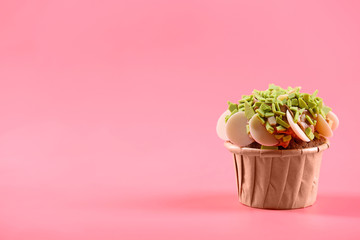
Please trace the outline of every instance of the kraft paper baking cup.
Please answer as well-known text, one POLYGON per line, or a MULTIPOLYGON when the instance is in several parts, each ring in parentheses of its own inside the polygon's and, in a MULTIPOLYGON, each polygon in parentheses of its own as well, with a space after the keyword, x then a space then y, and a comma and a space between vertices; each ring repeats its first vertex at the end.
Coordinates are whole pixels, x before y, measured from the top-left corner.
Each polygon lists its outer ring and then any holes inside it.
POLYGON ((308 207, 314 204, 316 200, 319 180, 320 169, 323 151, 330 147, 328 142, 316 147, 301 149, 276 150, 249 148, 241 148, 229 142, 225 142, 225 147, 234 154, 235 167, 239 201, 243 204, 254 208, 275 209, 292 209, 308 207))

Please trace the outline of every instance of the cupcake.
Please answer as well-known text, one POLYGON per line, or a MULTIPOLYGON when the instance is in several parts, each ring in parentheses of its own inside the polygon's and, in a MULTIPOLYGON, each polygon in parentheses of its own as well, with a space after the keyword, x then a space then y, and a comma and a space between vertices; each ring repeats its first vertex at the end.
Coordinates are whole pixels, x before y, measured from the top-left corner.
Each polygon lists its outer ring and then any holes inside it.
POLYGON ((277 209, 293 209, 311 206, 316 200, 322 156, 323 151, 330 147, 328 138, 332 137, 334 130, 339 126, 339 120, 331 108, 325 105, 323 99, 317 96, 318 90, 311 94, 301 92, 299 87, 284 89, 271 83, 266 91, 254 90, 251 95, 245 95, 236 103, 228 102, 228 108, 218 119, 216 130, 219 137, 225 141, 224 145, 234 156, 239 201, 245 205, 256 208, 277 209))

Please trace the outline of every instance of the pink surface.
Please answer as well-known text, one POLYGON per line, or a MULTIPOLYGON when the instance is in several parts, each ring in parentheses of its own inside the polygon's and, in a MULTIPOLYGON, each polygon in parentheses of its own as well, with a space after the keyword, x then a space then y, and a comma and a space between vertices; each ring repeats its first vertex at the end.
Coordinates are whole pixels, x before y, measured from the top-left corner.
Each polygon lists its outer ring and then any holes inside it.
POLYGON ((0 124, 0 240, 37 239, 217 239, 273 238, 280 239, 360 239, 360 208, 358 126, 359 112, 352 109, 358 105, 360 70, 360 26, 359 3, 355 1, 302 1, 296 5, 293 1, 164 1, 91 1, 3 1, 0 5, 0 124), (271 81, 284 87, 301 85, 306 92, 319 88, 319 93, 340 117, 340 126, 331 140, 332 147, 324 153, 318 201, 313 207, 290 211, 273 211, 252 209, 239 204, 236 197, 236 184, 232 158, 216 135, 215 126, 218 117, 225 109, 227 100, 235 101, 255 88, 264 90, 271 81))

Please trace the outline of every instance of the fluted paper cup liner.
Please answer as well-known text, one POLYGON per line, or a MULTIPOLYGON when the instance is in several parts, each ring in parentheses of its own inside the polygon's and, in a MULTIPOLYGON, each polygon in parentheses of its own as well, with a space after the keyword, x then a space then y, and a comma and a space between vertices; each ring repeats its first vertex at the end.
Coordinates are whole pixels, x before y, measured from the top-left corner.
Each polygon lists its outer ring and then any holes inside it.
POLYGON ((316 147, 302 149, 276 150, 249 148, 241 148, 229 142, 225 142, 225 147, 234 154, 235 166, 239 201, 245 205, 256 208, 275 209, 291 209, 302 208, 313 205, 316 200, 319 180, 319 174, 323 151, 329 147, 329 142, 316 147))

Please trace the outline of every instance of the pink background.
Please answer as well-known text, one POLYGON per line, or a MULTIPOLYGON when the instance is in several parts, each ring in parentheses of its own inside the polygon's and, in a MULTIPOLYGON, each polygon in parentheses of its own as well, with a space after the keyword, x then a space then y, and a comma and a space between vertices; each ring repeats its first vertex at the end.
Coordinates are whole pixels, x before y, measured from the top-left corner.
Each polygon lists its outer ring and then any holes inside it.
POLYGON ((55 1, 1 1, 0 6, 0 224, 0 240, 35 239, 220 239, 274 238, 279 239, 360 239, 359 134, 358 122, 360 117, 358 109, 360 70, 360 6, 358 1, 249 1, 162 0, 94 1, 77 0, 55 1), (232 157, 216 134, 215 127, 218 116, 224 111, 228 100, 237 101, 242 94, 248 94, 255 88, 265 90, 270 82, 284 87, 300 85, 309 92, 319 88, 319 94, 341 119, 340 127, 331 140, 332 147, 324 153, 318 201, 313 207, 290 211, 275 211, 252 209, 238 203, 232 157))

